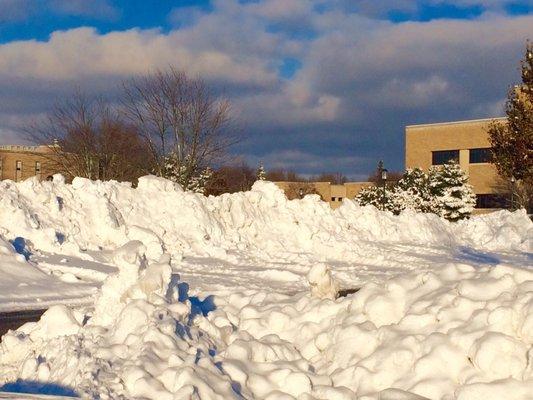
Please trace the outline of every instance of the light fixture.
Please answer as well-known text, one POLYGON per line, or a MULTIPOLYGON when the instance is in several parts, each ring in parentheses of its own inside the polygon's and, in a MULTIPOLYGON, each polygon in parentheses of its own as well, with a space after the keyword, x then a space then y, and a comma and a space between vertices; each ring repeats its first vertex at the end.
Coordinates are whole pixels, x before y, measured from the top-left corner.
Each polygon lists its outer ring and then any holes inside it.
POLYGON ((381 172, 381 177, 382 181, 386 181, 387 179, 387 174, 388 170, 386 169, 382 169, 381 172))

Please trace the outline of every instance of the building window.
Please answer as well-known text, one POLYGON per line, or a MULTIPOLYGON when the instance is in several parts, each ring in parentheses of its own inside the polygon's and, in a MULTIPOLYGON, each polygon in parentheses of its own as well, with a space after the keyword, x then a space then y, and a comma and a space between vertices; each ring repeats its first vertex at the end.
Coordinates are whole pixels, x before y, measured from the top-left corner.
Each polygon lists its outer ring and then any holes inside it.
POLYGON ((15 181, 20 181, 22 177, 22 161, 18 160, 16 161, 15 176, 15 181))
POLYGON ((432 165, 442 165, 447 163, 451 161, 455 161, 458 162, 459 160, 459 150, 446 150, 444 151, 433 151, 432 154, 432 165))
POLYGON ((509 204, 509 199, 505 196, 498 194, 476 194, 476 208, 484 209, 503 208, 508 208, 509 204))
POLYGON ((492 160, 492 156, 491 149, 489 148, 477 148, 475 149, 470 149, 469 152, 469 161, 471 164, 478 163, 490 163, 492 160))
POLYGON ((341 196, 340 198, 339 196, 338 201, 342 202, 343 198, 341 196))
POLYGON ((336 197, 331 197, 331 201, 334 202, 336 201, 336 197))
POLYGON ((40 180, 41 176, 41 163, 40 161, 36 161, 35 164, 35 174, 40 180))

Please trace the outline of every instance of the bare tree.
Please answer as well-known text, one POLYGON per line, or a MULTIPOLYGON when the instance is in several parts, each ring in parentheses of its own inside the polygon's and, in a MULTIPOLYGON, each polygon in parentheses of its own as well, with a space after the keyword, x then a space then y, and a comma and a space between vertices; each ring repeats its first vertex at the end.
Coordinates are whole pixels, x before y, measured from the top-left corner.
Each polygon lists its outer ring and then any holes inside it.
POLYGON ((161 176, 166 176, 165 165, 171 156, 173 165, 179 166, 182 176, 181 183, 186 186, 193 177, 222 157, 225 151, 238 140, 230 129, 230 106, 228 101, 215 96, 205 82, 199 79, 190 79, 184 72, 171 68, 166 71, 159 71, 132 79, 124 84, 124 98, 123 102, 124 114, 131 124, 135 125, 148 146, 154 172, 161 176))
POLYGON ((290 182, 306 182, 309 180, 299 175, 295 172, 290 170, 280 169, 273 169, 267 171, 266 175, 266 179, 273 182, 279 182, 283 181, 290 182))
POLYGON ((34 122, 25 129, 26 135, 34 142, 48 146, 49 152, 44 154, 52 165, 70 178, 78 176, 93 179, 109 179, 133 181, 148 170, 146 145, 133 126, 126 123, 113 108, 101 99, 92 99, 78 91, 62 103, 56 105, 43 121, 34 122))
POLYGON ((324 201, 323 197, 318 191, 314 183, 310 182, 295 182, 291 181, 285 191, 286 198, 290 200, 302 198, 307 195, 312 194, 316 194, 320 196, 320 199, 324 201))
POLYGON ((222 166, 214 171, 213 177, 207 186, 206 194, 219 195, 223 193, 231 193, 250 190, 253 184, 257 179, 254 169, 248 165, 243 160, 239 163, 234 163, 222 166))
POLYGON ((342 185, 348 181, 348 178, 343 174, 339 172, 335 172, 337 173, 320 173, 322 174, 316 176, 312 176, 309 181, 316 182, 329 182, 332 184, 342 185))

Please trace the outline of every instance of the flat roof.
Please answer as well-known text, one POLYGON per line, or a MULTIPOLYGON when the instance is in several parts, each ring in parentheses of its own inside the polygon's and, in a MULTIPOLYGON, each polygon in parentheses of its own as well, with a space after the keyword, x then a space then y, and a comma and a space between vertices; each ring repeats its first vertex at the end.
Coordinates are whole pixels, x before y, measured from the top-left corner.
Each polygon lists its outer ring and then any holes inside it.
POLYGON ((468 120, 453 121, 447 122, 432 123, 424 124, 418 124, 408 125, 407 124, 406 129, 411 128, 419 128, 437 126, 452 125, 463 124, 476 123, 489 122, 495 120, 504 120, 508 118, 506 117, 495 117, 493 118, 488 118, 468 120))

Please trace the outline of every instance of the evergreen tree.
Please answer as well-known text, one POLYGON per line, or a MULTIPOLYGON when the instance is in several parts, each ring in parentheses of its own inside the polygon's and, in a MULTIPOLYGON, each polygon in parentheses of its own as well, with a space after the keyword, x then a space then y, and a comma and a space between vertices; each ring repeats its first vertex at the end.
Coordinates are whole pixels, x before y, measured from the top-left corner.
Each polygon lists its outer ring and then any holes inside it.
POLYGON ((211 179, 213 175, 213 171, 208 167, 195 177, 194 175, 191 179, 187 189, 194 192, 204 194, 208 183, 211 179))
POLYGON ((205 188, 213 173, 210 168, 206 168, 197 173, 189 166, 188 158, 186 158, 185 162, 181 162, 177 154, 172 153, 165 157, 161 173, 163 177, 177 183, 185 190, 203 194, 205 192, 205 188))
POLYGON ((372 205, 381 210, 395 211, 397 207, 394 201, 395 197, 395 191, 394 187, 384 189, 384 186, 369 186, 362 189, 357 195, 355 199, 360 205, 364 206, 368 205, 372 205))
POLYGON ((257 180, 261 180, 262 181, 266 180, 266 172, 262 163, 260 163, 257 170, 256 175, 257 180))
POLYGON ((510 181, 514 178, 518 181, 519 188, 515 188, 513 183, 511 190, 521 189, 526 194, 522 198, 522 206, 526 207, 532 202, 533 190, 533 43, 527 42, 525 56, 521 63, 521 69, 522 83, 513 87, 509 91, 506 106, 507 121, 503 124, 495 120, 489 127, 489 136, 492 148, 493 160, 501 176, 510 181))
POLYGON ((439 166, 435 166, 431 167, 428 175, 429 183, 429 189, 436 202, 436 210, 439 215, 449 220, 454 221, 469 217, 475 206, 476 202, 476 197, 473 191, 472 186, 468 184, 468 177, 456 162, 452 162, 439 166))
POLYGON ((421 212, 437 212, 437 204, 434 200, 429 187, 429 179, 427 174, 420 168, 415 168, 413 169, 407 169, 400 180, 398 181, 395 200, 397 204, 396 208, 400 210, 407 209, 412 209, 421 212))
POLYGON ((453 162, 442 166, 431 167, 429 174, 418 168, 407 170, 397 184, 387 186, 385 191, 383 186, 370 186, 361 190, 355 199, 360 205, 372 205, 379 209, 390 211, 396 215, 404 210, 408 209, 426 213, 435 213, 447 219, 454 221, 468 217, 475 207, 476 199, 471 186, 468 182, 468 177, 457 163, 453 162))

